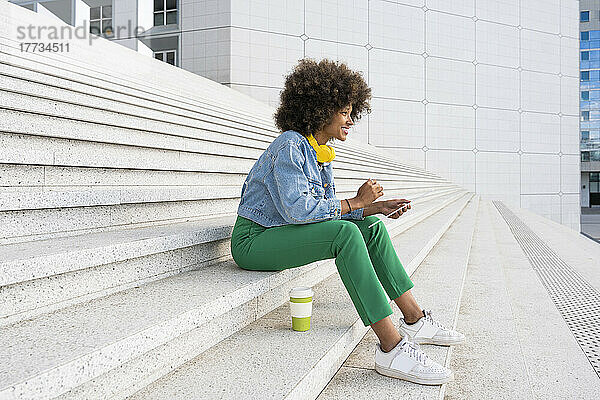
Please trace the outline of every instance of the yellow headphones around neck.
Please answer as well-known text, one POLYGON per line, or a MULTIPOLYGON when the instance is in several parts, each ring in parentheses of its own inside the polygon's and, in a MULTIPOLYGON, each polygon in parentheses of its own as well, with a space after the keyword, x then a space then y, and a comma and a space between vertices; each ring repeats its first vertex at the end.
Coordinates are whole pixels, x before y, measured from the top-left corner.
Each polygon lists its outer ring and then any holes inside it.
POLYGON ((317 161, 320 163, 331 162, 335 157, 335 150, 331 146, 325 145, 319 145, 312 134, 307 137, 307 138, 312 147, 315 149, 317 156, 317 161))

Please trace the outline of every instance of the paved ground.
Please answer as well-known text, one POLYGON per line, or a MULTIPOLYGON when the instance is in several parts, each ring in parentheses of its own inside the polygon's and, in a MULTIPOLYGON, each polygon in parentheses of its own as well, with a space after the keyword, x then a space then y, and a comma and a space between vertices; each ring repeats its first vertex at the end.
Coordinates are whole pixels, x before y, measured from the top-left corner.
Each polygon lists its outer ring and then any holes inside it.
POLYGON ((596 240, 600 241, 600 207, 595 207, 591 208, 587 207, 581 207, 581 231, 596 240))
MULTIPOLYGON (((456 328, 467 336, 467 342, 453 348, 450 366, 455 372, 455 379, 446 387, 445 400, 515 399, 569 399, 594 400, 599 398, 600 381, 593 367, 533 265, 529 260, 511 229, 492 205, 483 204, 467 270, 456 328)), ((600 285, 600 272, 598 267, 600 247, 569 229, 525 210, 520 210, 515 213, 538 237, 537 243, 530 237, 523 243, 540 250, 540 241, 549 246, 560 260, 579 274, 597 292, 600 285)), ((590 315, 594 313, 579 307, 572 311, 588 329, 594 341, 597 336, 598 329, 590 315)), ((548 263, 551 253, 541 252, 535 262, 546 261, 543 266, 554 274, 559 274, 561 269, 548 263)), ((580 291, 582 298, 594 298, 594 293, 580 291)), ((565 285, 572 284, 570 278, 565 285)))

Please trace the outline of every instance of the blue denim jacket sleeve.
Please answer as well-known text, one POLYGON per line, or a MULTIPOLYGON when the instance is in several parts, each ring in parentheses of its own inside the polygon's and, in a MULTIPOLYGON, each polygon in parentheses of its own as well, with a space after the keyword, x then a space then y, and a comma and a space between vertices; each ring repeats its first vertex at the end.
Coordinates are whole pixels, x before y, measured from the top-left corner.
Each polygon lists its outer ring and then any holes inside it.
POLYGON ((302 224, 320 221, 341 219, 341 201, 335 198, 326 198, 318 193, 311 192, 310 183, 303 169, 305 161, 305 156, 296 143, 289 142, 277 152, 273 167, 273 187, 267 185, 276 208, 286 222, 293 224, 302 224))
MULTIPOLYGON (((332 183, 326 188, 325 194, 327 198, 336 198, 335 187, 333 180, 333 172, 331 168, 331 163, 324 163, 323 174, 322 178, 324 182, 332 183)), ((363 220, 365 219, 363 214, 364 208, 358 208, 360 209, 355 209, 348 213, 342 215, 340 219, 349 220, 363 220)), ((341 200, 343 205, 344 200, 341 200)))
POLYGON ((341 219, 363 220, 364 220, 364 218, 363 214, 364 208, 360 208, 360 209, 353 210, 349 213, 343 214, 341 217, 341 219))

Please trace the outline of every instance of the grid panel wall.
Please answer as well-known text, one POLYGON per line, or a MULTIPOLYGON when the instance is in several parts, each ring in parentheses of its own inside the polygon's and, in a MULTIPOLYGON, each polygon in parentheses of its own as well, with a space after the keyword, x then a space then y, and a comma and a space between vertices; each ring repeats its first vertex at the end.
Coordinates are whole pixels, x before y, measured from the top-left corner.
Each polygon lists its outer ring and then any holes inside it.
POLYGON ((431 0, 396 1, 370 0, 285 1, 255 0, 243 1, 231 0, 231 26, 238 33, 232 34, 230 80, 218 80, 276 108, 284 77, 301 57, 336 59, 363 73, 373 90, 372 114, 362 120, 354 131, 354 137, 388 150, 403 160, 432 170, 482 194, 535 210, 538 206, 558 221, 574 227, 573 209, 561 214, 561 197, 577 195, 579 188, 572 184, 560 184, 561 180, 571 179, 579 173, 574 157, 579 154, 578 99, 578 31, 579 2, 571 0, 465 0, 454 2, 431 0), (244 36, 242 47, 234 37, 244 36), (280 66, 272 66, 278 56, 280 66))

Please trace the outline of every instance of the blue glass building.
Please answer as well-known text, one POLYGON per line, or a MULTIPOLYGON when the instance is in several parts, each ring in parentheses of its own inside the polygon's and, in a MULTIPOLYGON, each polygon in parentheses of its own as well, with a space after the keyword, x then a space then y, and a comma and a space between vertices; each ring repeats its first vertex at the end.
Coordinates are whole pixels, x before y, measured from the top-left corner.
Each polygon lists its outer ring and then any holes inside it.
POLYGON ((580 1, 580 139, 581 161, 581 203, 582 207, 600 206, 600 0, 591 1, 580 1))
POLYGON ((582 161, 600 161, 600 30, 584 31, 580 32, 580 67, 581 71, 580 98, 581 124, 580 123, 581 135, 581 141, 582 161))

